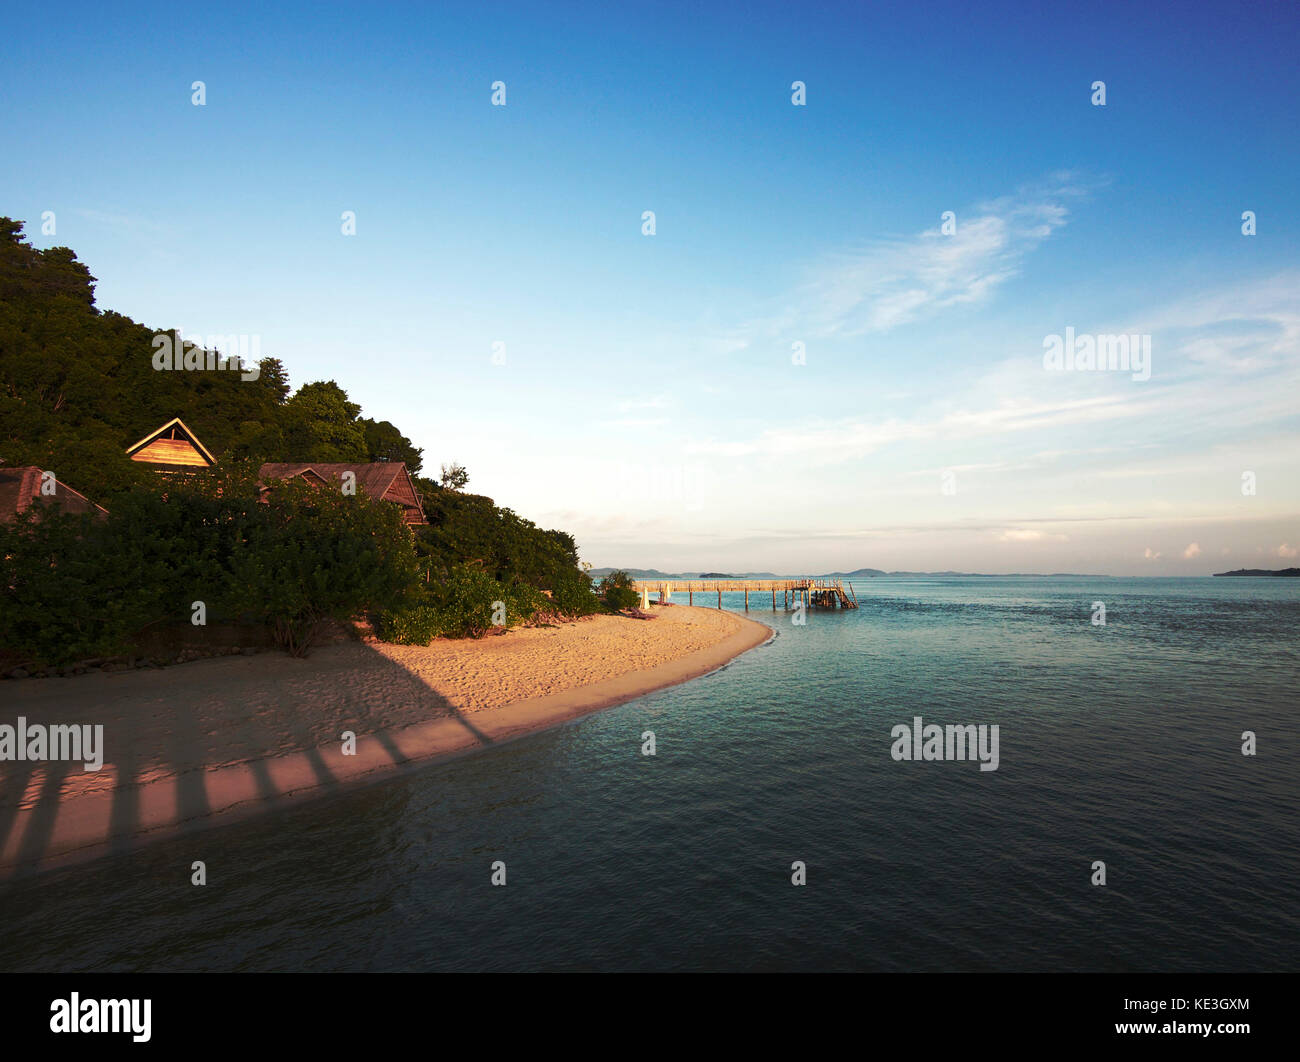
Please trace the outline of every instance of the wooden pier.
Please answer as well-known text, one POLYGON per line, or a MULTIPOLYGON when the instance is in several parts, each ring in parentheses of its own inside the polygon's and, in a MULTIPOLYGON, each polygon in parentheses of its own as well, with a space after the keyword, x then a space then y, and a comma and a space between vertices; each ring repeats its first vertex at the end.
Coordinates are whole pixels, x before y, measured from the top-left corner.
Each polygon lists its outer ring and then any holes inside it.
POLYGON ((777 609, 776 593, 782 593, 782 608, 788 611, 801 603, 808 608, 828 608, 857 609, 858 603, 851 584, 835 579, 779 579, 771 580, 634 580, 633 586, 642 597, 643 606, 649 606, 649 594, 658 592, 660 604, 669 601, 674 593, 685 593, 689 604, 693 604, 694 593, 716 596, 716 607, 721 608, 721 593, 726 592, 743 592, 746 611, 750 608, 749 597, 751 593, 761 594, 770 593, 772 611, 777 609))

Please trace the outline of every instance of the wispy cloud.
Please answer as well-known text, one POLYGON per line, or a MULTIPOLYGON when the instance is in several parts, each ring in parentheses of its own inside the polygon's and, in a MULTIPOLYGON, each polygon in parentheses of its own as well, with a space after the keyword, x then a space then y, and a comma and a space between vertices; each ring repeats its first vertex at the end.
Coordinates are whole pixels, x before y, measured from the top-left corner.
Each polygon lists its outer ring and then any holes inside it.
POLYGON ((1127 331, 1155 333, 1160 342, 1164 371, 1170 369, 1188 375, 1240 376, 1300 366, 1300 272, 1286 271, 1269 277, 1257 278, 1175 302, 1160 309, 1143 320, 1133 322, 1127 331))
POLYGON ((903 441, 943 439, 956 440, 1105 421, 1120 417, 1138 416, 1149 410, 1149 396, 1131 391, 1126 395, 1104 396, 1052 402, 1009 399, 981 408, 963 409, 936 416, 908 420, 892 419, 876 423, 847 421, 831 424, 769 429, 756 438, 744 440, 699 440, 685 444, 686 453, 732 457, 754 456, 816 456, 826 460, 854 460, 870 454, 887 445, 903 441))
POLYGON ((1034 543, 1047 541, 1056 542, 1065 542, 1068 536, 1058 533, 1051 533, 1036 529, 1009 528, 1000 532, 997 537, 998 541, 1012 543, 1034 543))
POLYGON ((810 337, 853 336, 883 332, 953 306, 982 304, 1022 269, 1023 261, 1035 248, 1068 222, 1070 203, 1089 193, 1089 187, 1071 174, 1062 174, 1040 186, 1022 188, 1013 194, 956 213, 954 232, 945 233, 941 224, 910 236, 875 241, 831 254, 810 269, 810 278, 795 291, 786 308, 772 320, 753 325, 755 330, 778 331, 810 337))

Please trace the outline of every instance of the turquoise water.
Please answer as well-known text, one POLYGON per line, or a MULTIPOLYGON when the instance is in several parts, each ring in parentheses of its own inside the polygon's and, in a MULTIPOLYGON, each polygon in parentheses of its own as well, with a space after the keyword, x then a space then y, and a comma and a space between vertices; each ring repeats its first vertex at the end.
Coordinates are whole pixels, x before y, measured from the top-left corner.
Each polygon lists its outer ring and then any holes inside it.
POLYGON ((855 581, 859 611, 811 613, 806 627, 755 607, 778 637, 713 674, 546 733, 339 798, 11 884, 0 891, 0 970, 313 970, 466 969, 1295 970, 1300 949, 1300 778, 1296 683, 1300 670, 1300 580, 949 578, 855 581), (919 715, 934 723, 999 725, 1000 768, 983 773, 975 762, 895 762, 890 729, 919 715), (192 860, 207 862, 209 885, 189 885, 192 860), (1241 755, 1242 731, 1256 732, 1259 755, 1241 755), (506 862, 507 886, 489 884, 494 860, 506 862), (642 731, 655 731, 657 756, 641 756, 642 731), (807 863, 807 885, 790 884, 792 861, 807 863), (1091 885, 1093 861, 1106 862, 1107 885, 1091 885), (1090 623, 1096 600, 1108 609, 1105 628, 1090 623))

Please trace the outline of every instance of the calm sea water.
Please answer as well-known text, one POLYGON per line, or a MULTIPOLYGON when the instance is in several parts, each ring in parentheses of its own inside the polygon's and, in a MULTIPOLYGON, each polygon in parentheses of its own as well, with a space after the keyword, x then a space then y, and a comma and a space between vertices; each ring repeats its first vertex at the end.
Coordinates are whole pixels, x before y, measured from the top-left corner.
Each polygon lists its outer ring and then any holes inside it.
POLYGON ((539 735, 339 798, 0 887, 0 970, 495 970, 499 969, 1276 970, 1300 966, 1300 744, 1297 740, 1300 579, 897 578, 856 582, 860 611, 813 613, 805 627, 756 607, 778 637, 712 675, 539 735), (990 773, 971 762, 894 762, 889 730, 917 714, 928 722, 1000 725, 1000 769, 990 773), (207 862, 209 885, 189 884, 192 860, 207 862), (1241 755, 1242 731, 1257 733, 1259 755, 1241 755), (507 864, 507 886, 489 884, 493 860, 507 864), (641 756, 642 731, 654 730, 658 756, 641 756), (1091 625, 1092 601, 1106 602, 1107 626, 1091 625), (791 885, 792 861, 807 863, 807 885, 791 885), (1106 862, 1108 884, 1090 884, 1094 860, 1106 862))

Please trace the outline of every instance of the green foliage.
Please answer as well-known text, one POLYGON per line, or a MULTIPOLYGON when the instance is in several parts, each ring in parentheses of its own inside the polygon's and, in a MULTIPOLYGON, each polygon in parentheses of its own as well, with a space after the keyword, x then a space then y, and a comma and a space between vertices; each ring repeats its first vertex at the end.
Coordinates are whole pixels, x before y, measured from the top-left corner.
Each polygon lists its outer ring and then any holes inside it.
POLYGON ((254 481, 262 461, 404 461, 414 476, 422 466, 422 453, 393 423, 368 419, 335 381, 307 383, 292 395, 287 372, 278 358, 261 358, 256 380, 234 370, 196 371, 154 369, 155 330, 94 304, 95 279, 69 248, 39 250, 26 243, 20 222, 0 217, 0 461, 44 468, 111 511, 107 522, 36 513, 0 528, 0 645, 52 664, 123 651, 144 627, 187 620, 193 600, 204 601, 210 622, 256 617, 273 627, 286 650, 303 652, 323 617, 381 611, 396 637, 421 641, 430 629, 445 634, 481 633, 491 621, 491 602, 504 601, 509 624, 544 614, 585 615, 601 607, 569 534, 542 528, 483 497, 461 493, 469 476, 458 463, 443 469, 445 484, 415 478, 431 525, 416 532, 417 570, 429 580, 413 595, 416 564, 398 506, 284 484, 261 505, 254 481), (196 475, 166 476, 125 456, 126 447, 178 415, 218 459, 218 468, 196 475))
MULTIPOLYGON (((310 454, 309 460, 328 462, 350 461, 365 462, 368 458, 365 428, 359 420, 360 406, 348 400, 346 393, 335 381, 307 383, 286 402, 284 409, 284 447, 286 455, 310 454)), ((284 460, 301 460, 305 458, 284 456, 284 460)))
POLYGON ((457 463, 441 465, 441 474, 440 485, 446 489, 456 491, 462 490, 468 483, 469 475, 464 466, 457 463))
POLYGON ((360 421, 363 430, 369 461, 403 462, 412 476, 417 475, 422 466, 422 449, 414 446, 410 439, 406 438, 394 425, 387 421, 377 422, 370 419, 364 419, 360 421))
POLYGON ((0 644, 42 665, 126 652, 145 627, 188 620, 193 602, 203 601, 209 622, 235 617, 230 561, 251 521, 262 518, 248 471, 168 479, 165 491, 136 489, 119 497, 107 521, 32 508, 13 522, 0 526, 0 644))
POLYGON ((0 458, 10 465, 31 465, 55 471, 64 481, 110 509, 119 496, 155 481, 156 471, 125 456, 126 447, 178 415, 220 461, 336 461, 401 460, 418 469, 421 452, 390 423, 359 420, 360 409, 334 381, 307 383, 292 398, 284 364, 274 357, 260 358, 255 380, 235 370, 155 370, 153 337, 163 332, 94 306, 94 278, 69 248, 35 249, 24 240, 21 222, 0 217, 0 458))
POLYGON ((132 633, 147 621, 150 611, 148 598, 128 582, 134 563, 115 549, 113 541, 87 516, 32 509, 7 524, 0 524, 0 646, 19 655, 22 660, 41 666, 117 653, 128 647, 132 633))
MULTIPOLYGON (((509 509, 497 507, 490 498, 444 489, 428 480, 417 480, 429 524, 416 530, 416 544, 421 566, 436 581, 453 581, 453 573, 464 567, 479 569, 503 588, 502 593, 521 599, 526 592, 551 591, 551 599, 537 595, 534 611, 571 616, 589 615, 601 609, 588 575, 579 569, 574 538, 563 531, 542 529, 509 509)), ((515 611, 527 615, 528 609, 520 603, 515 611)))
POLYGON ((275 434, 288 386, 282 365, 274 359, 261 359, 257 380, 242 380, 239 371, 156 371, 153 362, 155 332, 124 316, 94 307, 94 278, 69 248, 35 249, 25 242, 20 222, 0 217, 0 455, 9 465, 30 465, 53 470, 101 503, 148 481, 153 471, 125 457, 125 447, 177 415, 218 455, 239 438, 245 451, 258 426, 275 434))
POLYGON ((639 600, 639 593, 634 589, 632 577, 625 571, 613 571, 602 580, 599 589, 600 596, 606 607, 614 611, 619 611, 635 607, 639 600))
MULTIPOLYGON (((440 633, 452 636, 479 637, 492 627, 494 612, 499 612, 502 603, 507 609, 507 626, 510 626, 509 595, 505 588, 490 575, 476 568, 456 566, 446 579, 432 584, 427 588, 427 595, 439 616, 440 633)), ((514 618, 517 623, 521 618, 516 611, 514 618)))
POLYGON ((478 568, 456 565, 445 578, 424 587, 422 594, 402 607, 378 616, 377 629, 383 639, 404 644, 427 644, 435 637, 479 637, 495 627, 513 627, 551 609, 551 602, 540 592, 522 583, 507 587, 478 568))
POLYGON ((429 604, 416 604, 381 613, 376 616, 375 629, 383 641, 397 644, 426 646, 443 632, 441 616, 436 608, 429 604))
POLYGON ((575 569, 559 571, 552 580, 552 605, 557 612, 567 616, 585 616, 600 610, 600 602, 593 590, 591 579, 584 573, 575 569))
POLYGON ((346 619, 364 611, 380 611, 398 606, 416 590, 417 575, 410 534, 397 505, 314 487, 302 481, 290 481, 269 493, 267 504, 256 506, 230 557, 230 599, 235 609, 272 625, 277 643, 292 655, 305 655, 323 619, 346 619))
POLYGON ((39 664, 56 664, 127 651, 146 626, 189 621, 194 601, 203 601, 208 621, 256 619, 273 629, 278 644, 293 655, 305 655, 321 622, 328 617, 344 620, 366 611, 395 608, 414 593, 418 584, 411 537, 397 506, 293 482, 274 491, 268 504, 260 503, 249 469, 225 475, 210 474, 169 480, 165 495, 142 490, 121 497, 106 521, 29 510, 17 521, 0 526, 0 644, 39 664))
POLYGON ((562 531, 544 530, 509 509, 497 507, 490 498, 427 486, 430 481, 420 480, 427 525, 416 530, 417 549, 424 565, 436 576, 446 576, 456 564, 476 565, 502 583, 525 583, 537 589, 554 589, 576 577, 585 578, 578 568, 576 547, 573 538, 562 531))

